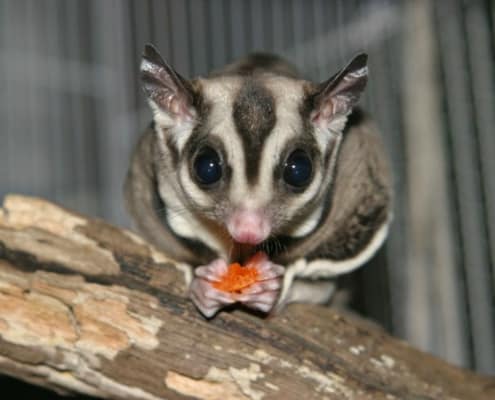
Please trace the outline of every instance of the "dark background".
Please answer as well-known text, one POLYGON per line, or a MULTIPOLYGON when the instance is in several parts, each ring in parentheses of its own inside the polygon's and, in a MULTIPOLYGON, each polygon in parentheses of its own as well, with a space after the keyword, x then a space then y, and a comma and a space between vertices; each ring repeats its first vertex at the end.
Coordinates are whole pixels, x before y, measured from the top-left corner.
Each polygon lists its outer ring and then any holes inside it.
MULTIPOLYGON (((130 224, 122 205, 122 184, 132 146, 150 118, 137 78, 141 51, 145 42, 153 42, 168 61, 185 77, 201 75, 255 49, 279 53, 297 65, 307 78, 322 82, 360 51, 366 51, 370 58, 370 81, 363 104, 379 123, 388 148, 394 171, 396 191, 395 221, 386 247, 370 265, 356 273, 358 287, 357 307, 396 335, 451 362, 486 373, 495 373, 495 176, 495 6, 491 0, 394 1, 390 0, 231 0, 105 0, 0 0, 0 197, 13 192, 44 197, 81 212, 102 217, 125 227, 130 224)), ((11 380, 0 378, 2 389, 12 386, 11 380)), ((18 383, 12 387, 20 394, 18 383)))

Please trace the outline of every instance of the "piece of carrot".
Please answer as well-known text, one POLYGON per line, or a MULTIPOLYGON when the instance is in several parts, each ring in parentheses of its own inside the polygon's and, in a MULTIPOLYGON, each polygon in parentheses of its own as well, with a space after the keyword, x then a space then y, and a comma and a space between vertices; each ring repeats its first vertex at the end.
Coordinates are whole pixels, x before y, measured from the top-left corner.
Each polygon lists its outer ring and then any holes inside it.
POLYGON ((238 263, 234 263, 230 264, 226 273, 222 276, 220 281, 212 284, 216 289, 227 292, 239 292, 257 282, 259 275, 258 266, 266 256, 263 252, 258 252, 248 260, 244 266, 242 266, 238 263))

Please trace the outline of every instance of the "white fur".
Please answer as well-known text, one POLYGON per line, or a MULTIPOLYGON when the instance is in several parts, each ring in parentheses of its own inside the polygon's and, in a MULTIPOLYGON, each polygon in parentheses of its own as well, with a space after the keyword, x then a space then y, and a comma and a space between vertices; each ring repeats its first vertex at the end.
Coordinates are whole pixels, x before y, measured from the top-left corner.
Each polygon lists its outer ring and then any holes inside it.
MULTIPOLYGON (((228 162, 234 165, 233 187, 240 189, 244 188, 243 193, 247 192, 247 186, 244 177, 242 144, 234 132, 235 127, 232 117, 232 110, 233 96, 240 86, 240 80, 236 78, 221 78, 202 83, 204 99, 211 103, 212 107, 210 117, 211 135, 219 137, 225 144, 229 157, 228 162)), ((160 195, 167 205, 168 222, 175 233, 186 238, 195 239, 208 244, 221 257, 228 259, 231 245, 231 240, 218 230, 212 229, 212 225, 194 215, 185 205, 185 199, 182 198, 179 187, 171 188, 169 180, 165 177, 159 185, 160 195)), ((181 165, 179 171, 180 179, 185 191, 192 197, 197 204, 204 207, 213 207, 212 199, 191 180, 187 165, 181 165)), ((178 147, 181 152, 193 128, 193 125, 181 124, 172 127, 166 134, 173 134, 178 147)), ((162 132, 162 141, 164 140, 162 132)))
MULTIPOLYGON (((260 157, 260 177, 256 190, 256 194, 258 206, 264 206, 268 205, 272 198, 274 185, 272 172, 279 161, 279 155, 287 142, 297 135, 302 127, 302 123, 298 110, 303 94, 301 83, 296 81, 281 77, 270 77, 265 83, 267 88, 274 95, 276 106, 276 119, 277 123, 265 142, 260 157)), ((290 210, 285 211, 290 215, 290 210)))
POLYGON ((242 84, 242 79, 235 77, 224 77, 210 82, 202 87, 205 98, 209 100, 212 105, 210 117, 211 131, 211 135, 220 138, 224 144, 228 159, 225 161, 232 166, 232 174, 230 188, 229 199, 234 206, 240 207, 243 201, 249 193, 249 189, 245 175, 245 161, 242 142, 240 137, 236 133, 236 128, 232 114, 234 99, 242 84))
MULTIPOLYGON (((277 123, 272 132, 264 144, 262 152, 260 170, 264 172, 261 175, 257 192, 260 197, 263 193, 265 203, 270 203, 274 185, 272 172, 275 167, 275 163, 280 161, 278 156, 286 143, 299 134, 302 128, 302 122, 299 111, 299 108, 304 95, 303 85, 303 81, 296 81, 281 77, 271 77, 265 82, 266 86, 274 95, 277 106, 277 123)), ((302 207, 315 196, 316 193, 320 190, 323 178, 319 172, 314 177, 310 185, 305 191, 290 202, 284 210, 284 212, 288 218, 292 217, 302 207)))
POLYGON ((336 282, 329 280, 321 280, 317 282, 311 281, 307 282, 301 280, 297 280, 292 283, 291 289, 288 294, 288 295, 284 300, 284 304, 297 303, 303 303, 322 304, 327 303, 335 292, 337 288, 336 282))
POLYGON ((230 241, 220 232, 213 230, 194 215, 185 207, 183 201, 171 189, 169 185, 159 184, 160 196, 167 201, 167 221, 172 230, 178 235, 191 239, 196 239, 208 244, 212 249, 218 253, 220 257, 228 258, 229 246, 230 241))
POLYGON ((294 228, 290 233, 290 237, 302 237, 308 234, 314 230, 319 222, 324 208, 323 206, 319 206, 302 221, 302 223, 294 227, 294 228))
POLYGON ((345 77, 344 75, 344 80, 348 81, 350 80, 354 80, 368 75, 368 68, 369 67, 365 66, 360 69, 348 74, 345 77))
POLYGON ((310 279, 327 278, 335 277, 352 271, 363 265, 366 262, 376 253, 383 243, 387 236, 391 217, 391 215, 388 219, 375 234, 364 250, 352 258, 336 261, 328 259, 318 259, 308 262, 304 259, 299 259, 287 267, 284 277, 284 283, 278 303, 281 304, 284 302, 288 295, 294 279, 298 277, 310 279))
MULTIPOLYGON (((233 102, 243 82, 240 77, 224 77, 200 81, 204 98, 212 106, 209 117, 210 135, 218 137, 224 144, 227 154, 226 162, 232 166, 232 179, 228 196, 233 209, 262 210, 269 207, 273 197, 273 171, 276 163, 280 162, 279 155, 287 142, 299 134, 302 128, 299 109, 304 93, 303 82, 282 77, 268 76, 263 82, 275 98, 277 123, 265 142, 260 157, 260 178, 256 186, 250 186, 247 181, 242 139, 235 133, 236 127, 232 117, 233 102)), ((222 257, 228 257, 231 249, 232 243, 224 232, 219 232, 188 210, 179 186, 171 187, 176 180, 165 177, 159 183, 160 196, 166 201, 168 222, 174 232, 181 236, 205 242, 222 257)), ((166 130, 157 128, 162 151, 166 152, 165 135, 171 135, 181 152, 192 132, 195 121, 187 120, 173 120, 151 102, 155 115, 155 120, 159 126, 169 126, 166 130)), ((326 260, 315 261, 308 265, 295 264, 287 270, 286 277, 291 282, 294 276, 301 276, 307 268, 306 274, 317 276, 331 276, 352 269, 349 265, 365 262, 359 258, 339 263, 326 260)), ((315 135, 319 146, 324 153, 331 141, 335 141, 333 151, 337 154, 342 136, 340 132, 346 122, 346 115, 332 121, 330 125, 315 125, 315 135)), ((319 170, 308 188, 301 194, 293 198, 283 210, 286 217, 290 218, 310 201, 324 185, 330 184, 330 177, 321 175, 319 170)), ((211 197, 197 186, 190 178, 187 165, 182 165, 179 171, 180 179, 185 191, 191 196, 198 205, 205 207, 214 207, 211 197)), ((294 226, 290 235, 299 237, 309 234, 316 226, 321 216, 322 207, 318 207, 298 225, 294 226)), ((221 224, 227 221, 217 221, 221 224)))
MULTIPOLYGON (((275 98, 277 123, 264 144, 260 158, 260 178, 256 186, 249 186, 245 174, 245 161, 241 138, 235 132, 236 128, 232 115, 234 98, 242 84, 242 79, 235 77, 224 77, 201 82, 204 97, 212 106, 209 118, 211 129, 210 134, 221 139, 225 146, 229 163, 232 167, 232 179, 228 196, 233 209, 242 209, 261 210, 269 207, 273 197, 274 184, 272 171, 280 160, 278 156, 288 141, 297 136, 302 128, 302 123, 299 112, 300 102, 304 95, 303 82, 282 77, 268 76, 264 83, 275 98)), ((228 254, 230 244, 218 238, 207 228, 202 227, 201 222, 187 223, 190 218, 195 219, 193 215, 182 210, 170 218, 178 223, 171 225, 176 232, 183 236, 205 242, 221 254, 228 254)), ((323 177, 319 171, 308 188, 289 203, 283 211, 289 219, 317 194, 323 184, 328 186, 330 177, 323 177)), ((199 188, 191 180, 186 166, 182 166, 180 173, 182 184, 187 192, 199 204, 205 207, 212 206, 210 197, 199 188)), ((331 140, 336 140, 334 150, 336 154, 342 136, 333 132, 329 126, 316 128, 316 140, 324 153, 331 140)), ((311 232, 317 224, 323 207, 318 207, 299 225, 294 226, 291 235, 302 236, 311 232)), ((188 138, 188 132, 183 131, 184 138, 188 138)), ((180 201, 176 207, 181 206, 180 201)))
POLYGON ((154 102, 150 100, 149 103, 153 111, 154 119, 156 126, 156 130, 160 140, 160 146, 165 150, 165 135, 169 135, 173 140, 180 152, 191 134, 195 124, 195 112, 191 110, 193 117, 189 117, 177 118, 160 109, 154 102))

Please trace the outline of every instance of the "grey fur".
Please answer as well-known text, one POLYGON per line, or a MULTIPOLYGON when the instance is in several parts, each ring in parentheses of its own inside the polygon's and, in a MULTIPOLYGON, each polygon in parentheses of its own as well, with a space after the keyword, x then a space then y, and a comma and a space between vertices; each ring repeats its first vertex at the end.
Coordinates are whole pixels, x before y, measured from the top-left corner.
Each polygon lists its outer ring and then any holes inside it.
POLYGON ((333 184, 327 194, 328 208, 317 229, 307 236, 296 240, 291 240, 285 251, 279 255, 278 262, 285 263, 303 254, 309 260, 317 258, 329 258, 333 260, 340 260, 352 257, 361 251, 370 241, 373 235, 390 217, 392 201, 392 192, 390 171, 382 142, 372 121, 368 117, 364 116, 355 122, 351 121, 344 135, 337 161, 333 184))
POLYGON ((138 230, 148 240, 172 258, 191 264, 196 264, 201 261, 206 262, 214 257, 214 252, 205 245, 186 240, 175 235, 166 222, 166 210, 161 202, 157 191, 159 169, 163 163, 158 149, 157 136, 152 126, 143 134, 135 150, 127 176, 124 188, 125 199, 128 211, 132 216, 138 230))
MULTIPOLYGON (((392 194, 390 173, 383 147, 376 129, 371 120, 357 109, 352 113, 344 130, 332 133, 324 154, 318 147, 313 118, 346 118, 357 101, 367 79, 366 56, 359 55, 346 67, 327 81, 319 85, 299 80, 296 69, 278 57, 256 54, 232 64, 212 74, 212 78, 235 77, 240 82, 231 111, 237 132, 226 133, 241 136, 246 161, 246 175, 249 183, 253 184, 261 174, 275 174, 275 181, 280 171, 259 171, 258 166, 261 151, 268 136, 278 123, 275 112, 280 105, 276 97, 268 88, 273 77, 282 76, 294 82, 303 83, 305 90, 301 97, 298 118, 302 130, 294 143, 287 141, 279 150, 279 165, 292 149, 301 147, 313 154, 316 170, 323 174, 323 185, 312 198, 290 220, 284 219, 284 207, 299 195, 290 193, 282 186, 272 188, 273 199, 268 210, 280 220, 272 229, 275 237, 264 243, 273 261, 286 266, 303 257, 307 260, 324 259, 339 262, 357 257, 372 241, 378 231, 388 224, 391 214, 392 194), (290 229, 293 224, 304 222, 315 209, 322 209, 316 225, 302 236, 291 235, 290 229)), ((203 140, 208 140, 210 125, 209 119, 210 105, 205 103, 202 95, 201 80, 188 82, 163 62, 163 68, 159 68, 158 77, 165 85, 165 95, 172 91, 181 98, 182 103, 195 109, 196 125, 181 152, 160 125, 147 130, 136 148, 126 181, 125 190, 127 205, 139 231, 149 240, 172 257, 195 266, 207 263, 218 257, 211 242, 191 240, 181 236, 167 221, 166 194, 185 190, 177 180, 179 169, 190 162, 191 155, 203 140), (166 137, 164 146, 160 146, 159 133, 166 137)), ((223 198, 230 179, 229 165, 225 165, 226 173, 220 186, 211 192, 213 210, 197 208, 187 193, 176 197, 208 231, 229 241, 220 216, 228 210, 228 199, 223 198)), ((160 103, 161 93, 153 74, 147 74, 144 82, 145 90, 153 101, 160 103)), ((154 54, 148 54, 148 60, 159 63, 163 61, 154 54)))

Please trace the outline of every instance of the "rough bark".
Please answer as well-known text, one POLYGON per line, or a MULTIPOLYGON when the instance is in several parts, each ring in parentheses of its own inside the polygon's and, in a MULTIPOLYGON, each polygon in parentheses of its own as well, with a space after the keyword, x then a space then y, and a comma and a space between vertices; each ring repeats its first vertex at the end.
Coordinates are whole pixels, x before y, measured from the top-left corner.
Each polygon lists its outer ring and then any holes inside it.
POLYGON ((276 317, 264 318, 241 311, 223 312, 211 321, 204 320, 185 296, 184 269, 131 233, 95 219, 86 218, 39 199, 9 195, 0 211, 0 372, 64 393, 83 393, 111 399, 455 399, 495 399, 495 381, 455 367, 410 347, 368 322, 329 308, 307 305, 292 306, 276 317))

